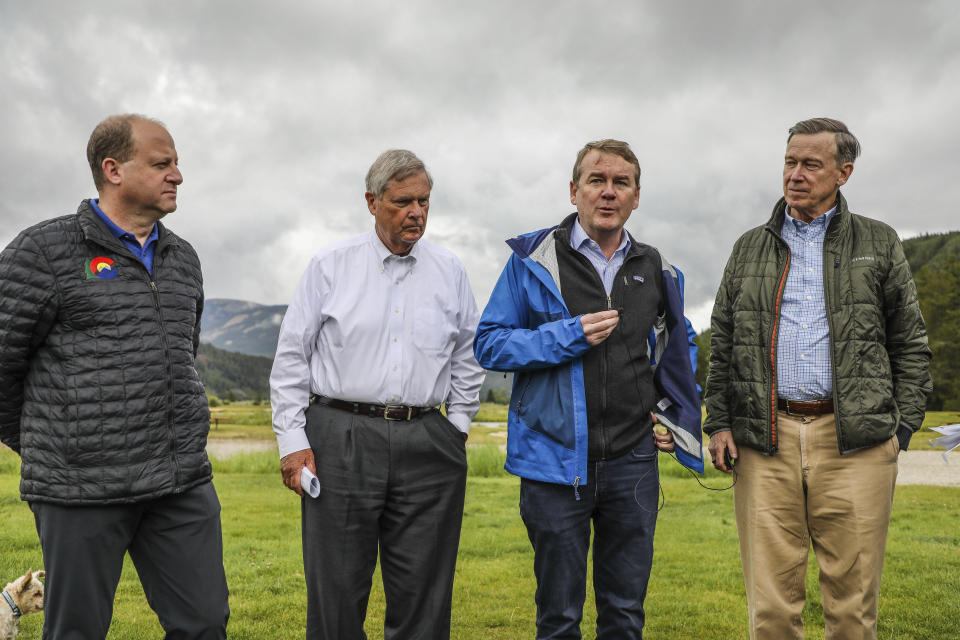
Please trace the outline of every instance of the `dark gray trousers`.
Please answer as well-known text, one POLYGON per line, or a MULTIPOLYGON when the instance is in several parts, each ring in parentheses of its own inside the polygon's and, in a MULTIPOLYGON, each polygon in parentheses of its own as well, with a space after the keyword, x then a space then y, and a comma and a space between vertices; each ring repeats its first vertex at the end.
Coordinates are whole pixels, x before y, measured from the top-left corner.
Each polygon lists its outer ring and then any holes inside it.
POLYGON ((224 570, 219 501, 212 483, 207 482, 184 493, 146 502, 128 505, 70 507, 40 502, 31 503, 42 548, 46 573, 43 638, 54 640, 101 640, 106 637, 112 617, 114 597, 121 573, 124 554, 129 551, 143 586, 148 603, 157 614, 168 640, 223 640, 229 615, 227 587, 224 570))
POLYGON ((453 580, 462 519, 466 474, 465 444, 461 432, 437 411, 408 422, 366 417, 314 404, 307 411, 306 433, 314 453, 322 492, 317 499, 303 497, 302 508, 303 551, 308 600, 307 640, 365 640, 363 627, 378 549, 386 602, 384 640, 441 640, 449 638, 453 580))

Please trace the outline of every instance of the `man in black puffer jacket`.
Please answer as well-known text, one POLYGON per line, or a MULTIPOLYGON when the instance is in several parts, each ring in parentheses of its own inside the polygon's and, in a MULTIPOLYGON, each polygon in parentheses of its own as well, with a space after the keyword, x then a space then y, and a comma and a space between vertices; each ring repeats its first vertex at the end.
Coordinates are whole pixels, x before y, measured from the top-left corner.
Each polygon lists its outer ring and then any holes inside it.
POLYGON ((22 456, 21 495, 34 512, 47 572, 44 637, 105 638, 125 551, 130 552, 150 603, 170 638, 225 638, 228 610, 218 501, 205 448, 210 421, 205 392, 194 367, 203 301, 201 269, 195 249, 157 222, 176 208, 177 187, 182 181, 173 140, 162 124, 138 115, 107 117, 93 132, 86 150, 100 199, 83 200, 76 214, 45 221, 20 233, 0 256, 0 440, 22 456))

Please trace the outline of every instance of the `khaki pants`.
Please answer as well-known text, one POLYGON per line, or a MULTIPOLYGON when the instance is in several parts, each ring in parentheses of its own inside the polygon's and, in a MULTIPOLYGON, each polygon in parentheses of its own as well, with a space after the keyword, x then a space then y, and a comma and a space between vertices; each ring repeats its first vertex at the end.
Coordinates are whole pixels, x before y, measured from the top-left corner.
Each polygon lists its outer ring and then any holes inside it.
POLYGON ((770 458, 746 447, 739 448, 738 479, 734 489, 736 515, 748 605, 751 640, 804 638, 801 614, 805 600, 805 576, 811 542, 818 561, 827 640, 876 639, 879 589, 896 476, 899 447, 896 436, 884 444, 840 456, 838 448, 834 415, 796 417, 778 412, 778 452, 770 458))

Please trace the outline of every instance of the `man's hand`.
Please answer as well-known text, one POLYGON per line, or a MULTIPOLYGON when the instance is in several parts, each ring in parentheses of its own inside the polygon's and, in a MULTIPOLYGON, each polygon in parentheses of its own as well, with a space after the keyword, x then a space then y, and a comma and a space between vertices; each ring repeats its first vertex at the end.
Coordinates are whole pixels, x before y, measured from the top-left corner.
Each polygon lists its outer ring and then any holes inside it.
POLYGON ((609 337, 619 322, 619 312, 616 310, 606 310, 604 311, 581 315, 580 320, 584 333, 588 341, 591 346, 597 346, 609 337))
POLYGON ((724 457, 728 450, 731 458, 735 461, 738 456, 737 449, 730 431, 721 431, 711 435, 708 448, 711 458, 714 467, 728 474, 732 472, 732 468, 728 468, 724 457))
POLYGON ((673 435, 667 428, 659 425, 659 422, 655 414, 651 412, 651 418, 654 424, 653 433, 655 444, 658 450, 669 453, 675 451, 675 444, 673 435))
POLYGON ((303 495, 300 478, 302 468, 307 467, 310 471, 316 475, 316 470, 314 457, 312 449, 305 449, 288 454, 281 459, 281 471, 284 485, 299 495, 303 495))

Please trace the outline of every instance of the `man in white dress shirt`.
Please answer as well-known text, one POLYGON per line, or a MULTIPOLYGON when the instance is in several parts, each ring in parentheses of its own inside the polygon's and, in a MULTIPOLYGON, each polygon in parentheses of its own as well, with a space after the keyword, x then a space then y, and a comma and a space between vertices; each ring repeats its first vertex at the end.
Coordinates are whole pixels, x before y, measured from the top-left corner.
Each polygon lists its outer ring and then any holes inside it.
POLYGON ((426 224, 432 180, 423 163, 409 150, 388 150, 373 163, 366 177, 366 203, 375 220, 374 231, 332 244, 314 256, 301 279, 283 321, 271 379, 271 400, 284 484, 302 497, 302 536, 308 600, 307 639, 346 640, 366 638, 363 626, 378 549, 386 601, 384 639, 449 638, 452 588, 462 516, 466 474, 465 444, 471 420, 478 408, 483 372, 473 357, 472 344, 479 314, 464 268, 451 252, 421 240, 426 224), (304 467, 319 478, 319 496, 305 496, 300 483, 304 467), (446 406, 446 418, 436 407, 446 406))

